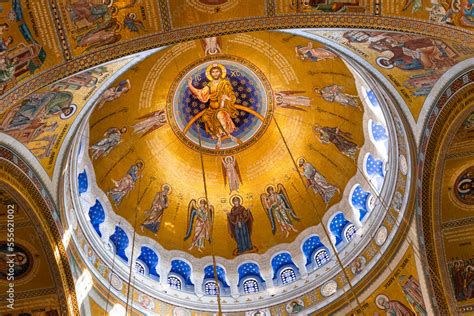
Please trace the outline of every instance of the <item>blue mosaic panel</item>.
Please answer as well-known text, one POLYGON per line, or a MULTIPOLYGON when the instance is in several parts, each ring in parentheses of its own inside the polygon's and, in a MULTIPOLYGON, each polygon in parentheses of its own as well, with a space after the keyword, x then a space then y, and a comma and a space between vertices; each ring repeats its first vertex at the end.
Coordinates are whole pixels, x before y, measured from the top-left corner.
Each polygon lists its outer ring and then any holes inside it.
POLYGON ((375 94, 372 90, 367 90, 367 96, 370 104, 375 107, 379 107, 379 103, 377 98, 375 94))
POLYGON ((109 239, 113 243, 115 247, 115 251, 118 256, 126 262, 128 262, 128 258, 125 253, 125 249, 128 247, 129 243, 129 239, 127 235, 123 229, 117 226, 115 228, 114 234, 111 235, 109 239))
POLYGON ((359 220, 363 220, 368 212, 367 205, 367 199, 369 198, 370 194, 369 192, 364 191, 360 185, 357 185, 351 197, 351 201, 353 206, 359 210, 359 220))
POLYGON ((366 164, 366 168, 368 175, 373 176, 378 175, 384 178, 383 161, 377 159, 372 156, 370 153, 367 157, 366 164))
POLYGON ((91 223, 93 227, 100 237, 102 237, 102 235, 100 231, 100 224, 104 222, 105 220, 105 213, 103 207, 100 202, 96 199, 96 200, 95 204, 91 207, 90 208, 88 213, 90 220, 91 223))
POLYGON ((171 264, 171 268, 170 272, 173 273, 180 275, 185 281, 186 285, 194 285, 191 280, 191 269, 190 265, 183 261, 178 259, 174 260, 172 260, 171 264))
POLYGON ((241 279, 247 276, 257 276, 261 278, 258 265, 254 263, 245 263, 241 265, 240 265, 238 269, 239 279, 241 279))
POLYGON ((79 194, 81 194, 87 192, 88 186, 88 180, 86 172, 86 170, 82 170, 84 171, 78 175, 78 190, 79 194))
POLYGON ((309 265, 312 261, 312 257, 315 250, 319 248, 325 247, 320 240, 319 236, 312 236, 306 240, 303 244, 302 249, 304 254, 306 258, 306 265, 309 265))
POLYGON ((346 221, 344 214, 342 213, 338 213, 332 220, 329 226, 330 230, 335 237, 336 239, 335 245, 337 246, 344 240, 343 237, 343 231, 346 226, 346 225, 351 224, 347 219, 346 221))
MULTIPOLYGON (((216 266, 217 277, 221 284, 225 287, 229 287, 229 286, 226 281, 225 272, 225 271, 222 267, 218 266, 216 266)), ((214 274, 214 270, 213 265, 208 265, 210 266, 206 266, 204 270, 205 276, 204 274, 204 279, 213 279, 215 278, 214 274)))
MULTIPOLYGON (((281 253, 279 254, 273 258, 271 262, 274 274, 273 279, 275 279, 279 276, 277 274, 279 269, 280 269, 285 266, 291 266, 294 275, 295 273, 294 270, 298 268, 296 266, 294 263, 290 254, 288 253, 281 253)), ((283 279, 282 280, 282 284, 286 284, 283 279)), ((296 279, 296 275, 295 274, 295 279, 296 279)))
POLYGON ((156 267, 159 261, 158 256, 153 250, 145 246, 142 246, 140 256, 137 258, 147 265, 149 273, 149 275, 151 275, 155 277, 159 280, 159 275, 157 272, 156 267))
POLYGON ((387 132, 385 128, 382 124, 378 124, 373 121, 372 122, 372 127, 371 125, 372 131, 372 135, 375 141, 382 141, 388 139, 388 135, 387 132))

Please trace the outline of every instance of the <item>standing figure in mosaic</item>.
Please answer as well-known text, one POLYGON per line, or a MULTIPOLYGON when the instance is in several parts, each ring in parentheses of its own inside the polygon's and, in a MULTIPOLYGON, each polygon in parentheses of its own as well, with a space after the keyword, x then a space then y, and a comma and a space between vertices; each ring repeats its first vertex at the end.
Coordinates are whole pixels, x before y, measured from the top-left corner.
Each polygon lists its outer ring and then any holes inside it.
POLYGON ((305 93, 305 91, 279 91, 275 93, 275 104, 282 108, 286 108, 300 110, 304 110, 300 107, 311 107, 310 101, 312 100, 307 96, 299 95, 297 94, 305 93))
POLYGON ((222 167, 224 179, 224 185, 229 184, 229 188, 230 192, 228 193, 232 193, 232 191, 238 191, 240 185, 242 181, 238 165, 236 160, 235 157, 231 156, 227 156, 223 158, 222 159, 222 167))
POLYGON ((292 221, 295 220, 300 221, 293 210, 288 197, 286 190, 282 184, 277 184, 277 190, 271 185, 266 188, 266 193, 261 194, 261 202, 266 212, 271 224, 272 228, 272 233, 275 234, 276 230, 276 226, 275 221, 279 224, 282 232, 286 234, 287 238, 291 230, 292 231, 297 232, 297 230, 294 226, 292 221))
POLYGON ((201 198, 197 203, 195 199, 191 200, 188 206, 188 218, 187 231, 184 240, 188 240, 191 235, 194 227, 194 234, 192 239, 192 243, 189 249, 197 248, 198 251, 202 252, 202 250, 205 246, 205 242, 206 240, 210 243, 212 239, 212 228, 214 217, 214 207, 208 204, 207 200, 205 198, 201 198))
POLYGON ((415 316, 415 313, 402 303, 396 300, 390 300, 387 296, 383 294, 380 294, 376 297, 375 302, 378 308, 385 310, 387 316, 415 316))
POLYGON ((327 206, 336 192, 340 192, 339 188, 334 185, 329 183, 326 179, 312 164, 308 162, 303 158, 298 158, 298 167, 303 170, 300 171, 301 175, 306 178, 307 186, 312 188, 315 193, 319 194, 322 198, 327 206))
POLYGON ((246 252, 251 251, 254 249, 251 239, 253 224, 253 216, 249 208, 245 208, 242 204, 242 197, 236 195, 236 196, 231 197, 231 202, 233 206, 231 210, 227 215, 228 225, 229 232, 231 236, 237 243, 237 249, 234 250, 234 255, 238 255, 246 252))
POLYGON ((337 127, 322 127, 317 124, 312 128, 321 143, 326 144, 333 143, 341 153, 345 155, 355 161, 357 152, 359 149, 358 145, 353 142, 351 133, 342 131, 337 127))
POLYGON ((161 191, 157 192, 152 203, 151 208, 145 211, 146 218, 141 226, 142 232, 144 228, 148 229, 156 235, 160 226, 165 209, 167 209, 169 205, 169 195, 172 190, 170 185, 165 184, 161 187, 161 191))
POLYGON ((136 181, 141 177, 141 171, 143 168, 143 161, 138 161, 137 163, 131 166, 126 175, 119 180, 112 180, 114 183, 114 188, 107 192, 107 195, 109 195, 113 201, 116 207, 118 207, 123 199, 128 193, 134 189, 136 181))
POLYGON ((426 316, 427 314, 426 308, 424 303, 420 285, 418 281, 411 275, 408 277, 405 275, 401 275, 398 277, 398 281, 404 293, 405 297, 412 307, 416 310, 418 315, 426 316))
POLYGON ((312 42, 308 42, 307 46, 303 46, 299 45, 295 47, 296 56, 302 60, 309 60, 315 62, 321 61, 327 59, 331 59, 339 57, 334 53, 324 48, 318 47, 317 48, 313 48, 313 46, 312 42))
POLYGON ((123 80, 119 82, 117 86, 114 86, 107 89, 101 94, 98 104, 98 108, 102 107, 104 103, 113 101, 117 99, 127 92, 131 89, 131 84, 129 80, 127 79, 128 80, 123 80))
POLYGON ((91 146, 92 152, 92 159, 95 160, 100 157, 108 155, 112 149, 113 149, 120 143, 122 139, 122 135, 127 132, 127 127, 118 128, 114 127, 110 127, 104 134, 104 137, 99 141, 95 144, 91 146))
POLYGON ((139 121, 132 126, 134 130, 133 134, 141 134, 141 138, 148 134, 156 130, 165 125, 167 121, 166 114, 164 110, 158 110, 145 115, 138 118, 139 121))
POLYGON ((321 88, 315 88, 314 91, 316 95, 321 97, 325 100, 332 103, 333 102, 352 107, 362 110, 362 108, 360 104, 357 96, 350 95, 343 92, 344 88, 336 84, 335 84, 321 88))

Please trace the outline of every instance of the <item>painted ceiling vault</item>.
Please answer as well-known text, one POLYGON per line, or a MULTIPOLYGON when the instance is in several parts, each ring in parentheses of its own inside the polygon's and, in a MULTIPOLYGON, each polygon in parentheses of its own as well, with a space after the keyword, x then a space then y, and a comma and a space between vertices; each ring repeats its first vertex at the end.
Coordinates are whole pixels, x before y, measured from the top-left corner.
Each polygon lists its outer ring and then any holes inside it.
POLYGON ((326 282, 321 289, 324 297, 330 296, 339 288, 343 289, 349 277, 355 285, 363 274, 361 270, 347 274, 339 268, 338 260, 371 262, 375 264, 384 244, 390 244, 399 227, 394 225, 396 220, 403 217, 410 161, 406 135, 397 114, 382 97, 383 91, 373 83, 375 78, 346 55, 311 38, 291 33, 262 31, 190 41, 161 49, 116 74, 113 82, 95 98, 95 107, 84 114, 69 159, 65 190, 69 192, 81 227, 90 242, 104 249, 104 260, 123 272, 132 258, 136 258, 136 267, 144 277, 143 281, 145 293, 183 304, 184 298, 197 309, 208 309, 214 298, 217 284, 223 297, 233 297, 232 303, 224 299, 221 303, 227 311, 263 307, 262 302, 254 301, 250 306, 246 295, 258 293, 271 299, 276 293, 297 295, 302 289, 326 282), (164 291, 155 284, 167 284, 164 291), (326 278, 338 274, 337 281, 326 278), (291 290, 283 285, 294 284, 291 290), (378 235, 376 242, 369 237, 378 235))
POLYGON ((347 182, 356 175, 359 150, 364 144, 363 104, 358 96, 354 76, 337 55, 315 43, 311 50, 306 46, 313 43, 304 38, 289 39, 288 34, 264 32, 219 38, 216 42, 216 51, 210 51, 204 42, 194 41, 163 50, 122 75, 116 82, 116 87, 129 85, 128 91, 115 100, 100 105, 89 118, 91 154, 97 184, 108 196, 115 212, 123 216, 146 236, 155 237, 164 248, 189 250, 194 256, 219 255, 225 258, 244 252, 264 253, 274 245, 294 240, 301 231, 320 222, 327 208, 340 201, 347 182), (248 243, 237 249, 228 219, 236 209, 236 200, 249 213, 240 215, 248 218, 248 243), (312 191, 305 189, 312 180, 309 168, 317 168, 321 181, 312 191), (123 177, 132 174, 133 188, 122 191, 123 177), (298 58, 294 49, 308 50, 298 58), (319 74, 316 82, 307 71, 319 74), (322 172, 331 169, 339 171, 335 173, 322 172))
MULTIPOLYGON (((472 230, 473 191, 473 117, 474 3, 470 0, 102 0, 0 0, 0 207, 0 286, 8 287, 8 255, 15 252, 18 304, 24 313, 104 315, 349 315, 419 315, 469 313, 474 309, 472 230), (16 209, 17 245, 7 248, 7 229, 13 215, 9 209, 16 209)), ((0 314, 10 310, 0 305, 0 314)))

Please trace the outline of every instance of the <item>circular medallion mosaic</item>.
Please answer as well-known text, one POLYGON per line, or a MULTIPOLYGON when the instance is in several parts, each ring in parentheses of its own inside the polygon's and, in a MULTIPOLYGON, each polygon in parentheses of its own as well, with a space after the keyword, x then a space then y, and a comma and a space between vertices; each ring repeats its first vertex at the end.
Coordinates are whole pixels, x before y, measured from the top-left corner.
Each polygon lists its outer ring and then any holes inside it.
POLYGON ((32 257, 30 253, 24 248, 16 243, 12 248, 5 242, 0 243, 0 244, 0 279, 5 280, 10 276, 12 276, 16 279, 23 277, 29 272, 32 266, 32 257))
POLYGON ((205 59, 191 65, 184 70, 173 84, 168 97, 167 108, 168 120, 172 129, 178 138, 189 147, 203 153, 218 155, 233 154, 247 148, 256 142, 264 132, 271 121, 273 108, 273 99, 270 85, 259 69, 242 59, 229 56, 223 57, 221 55, 219 59, 205 59))
POLYGON ((468 205, 474 205, 474 166, 470 166, 470 167, 463 171, 458 177, 455 182, 454 186, 454 190, 456 198, 461 202, 468 205))

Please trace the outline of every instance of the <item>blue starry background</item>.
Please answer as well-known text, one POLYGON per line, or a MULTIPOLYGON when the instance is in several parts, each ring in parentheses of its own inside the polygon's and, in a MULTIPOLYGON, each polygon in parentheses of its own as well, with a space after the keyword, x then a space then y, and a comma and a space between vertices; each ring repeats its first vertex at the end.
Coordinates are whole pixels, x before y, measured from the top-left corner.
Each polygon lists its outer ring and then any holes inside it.
POLYGON ((171 264, 171 268, 170 272, 173 273, 180 275, 185 281, 186 286, 187 285, 191 285, 192 286, 193 284, 191 280, 191 269, 190 265, 183 261, 178 259, 179 260, 172 260, 171 264))
MULTIPOLYGON (((227 72, 227 78, 231 84, 236 96, 236 104, 250 108, 264 116, 267 110, 267 105, 265 101, 265 93, 261 84, 255 76, 246 68, 220 61, 226 68, 227 72)), ((174 105, 174 115, 176 121, 182 130, 193 117, 208 107, 208 104, 203 103, 196 98, 187 87, 187 83, 184 79, 179 86, 176 100, 180 103, 174 105), (176 112, 179 111, 179 118, 176 112)), ((263 123, 253 115, 238 109, 238 117, 232 118, 237 130, 232 134, 243 141, 250 139, 263 123)), ((212 139, 210 135, 206 134, 203 122, 199 119, 190 129, 186 135, 188 139, 192 140, 195 144, 199 144, 199 133, 201 136, 202 147, 214 149, 216 141, 212 139)), ((197 88, 201 89, 207 85, 209 81, 206 76, 205 72, 208 64, 204 64, 198 71, 198 75, 194 74, 193 85, 197 88)), ((223 140, 221 148, 224 149, 238 146, 228 138, 223 140)))
POLYGON ((333 219, 331 222, 329 227, 331 232, 332 232, 336 239, 335 245, 337 246, 344 240, 343 237, 343 231, 346 226, 350 224, 351 224, 345 217, 343 213, 338 213, 333 219))

